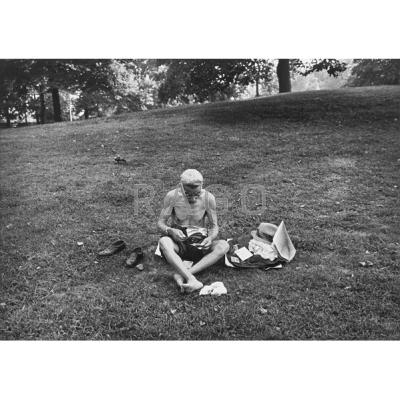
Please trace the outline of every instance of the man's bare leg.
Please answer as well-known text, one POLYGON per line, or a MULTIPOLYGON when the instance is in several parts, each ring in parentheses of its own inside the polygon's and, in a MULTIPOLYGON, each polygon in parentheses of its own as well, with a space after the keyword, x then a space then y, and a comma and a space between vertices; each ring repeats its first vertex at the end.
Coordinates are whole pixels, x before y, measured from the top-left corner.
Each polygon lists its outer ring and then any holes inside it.
POLYGON ((183 285, 184 281, 182 276, 178 273, 174 273, 173 277, 175 281, 180 289, 181 293, 183 293, 185 291, 183 285))
POLYGON ((160 247, 167 261, 177 272, 182 278, 186 280, 186 283, 181 282, 181 281, 176 275, 175 273, 174 278, 182 292, 182 289, 187 292, 191 292, 200 288, 204 285, 194 277, 190 270, 185 267, 181 258, 177 253, 178 247, 171 238, 164 236, 159 241, 160 247))
POLYGON ((203 257, 200 261, 193 265, 190 269, 190 273, 195 274, 205 269, 214 264, 226 254, 229 250, 229 244, 224 240, 217 240, 212 243, 211 252, 203 257))

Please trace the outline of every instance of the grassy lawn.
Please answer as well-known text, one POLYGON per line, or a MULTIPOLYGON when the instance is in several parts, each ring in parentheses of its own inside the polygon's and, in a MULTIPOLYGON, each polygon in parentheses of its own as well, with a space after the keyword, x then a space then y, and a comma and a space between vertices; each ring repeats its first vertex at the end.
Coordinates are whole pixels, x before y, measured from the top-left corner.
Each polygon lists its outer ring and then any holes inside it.
POLYGON ((135 113, 118 117, 0 131, 1 196, 0 339, 400 339, 399 307, 400 211, 399 197, 400 145, 400 87, 378 87, 296 93, 239 102, 230 102, 135 113), (158 237, 156 223, 164 194, 177 184, 180 173, 188 167, 200 169, 212 193, 229 198, 229 209, 219 215, 221 237, 225 238, 251 231, 262 221, 278 223, 283 219, 298 251, 294 261, 281 270, 239 270, 217 265, 198 276, 204 284, 222 280, 229 291, 226 296, 217 297, 180 294, 171 279, 171 269, 151 255, 158 237), (266 210, 260 209, 258 193, 250 193, 247 203, 252 215, 242 212, 240 191, 249 183, 266 187, 266 210), (149 251, 144 271, 124 269, 124 262, 131 249, 140 245, 149 251), (130 248, 110 258, 98 260, 96 253, 115 238, 125 238, 130 248), (144 199, 152 189, 139 190, 139 203, 135 203, 135 184, 151 185, 155 196, 147 204, 144 199), (118 153, 129 161, 126 165, 115 165, 112 160, 118 153))

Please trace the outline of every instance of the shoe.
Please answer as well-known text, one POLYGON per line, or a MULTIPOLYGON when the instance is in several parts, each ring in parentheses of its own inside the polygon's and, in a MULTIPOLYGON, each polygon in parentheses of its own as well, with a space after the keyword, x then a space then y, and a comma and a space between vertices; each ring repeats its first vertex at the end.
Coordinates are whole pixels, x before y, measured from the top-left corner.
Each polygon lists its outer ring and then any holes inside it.
POLYGON ((119 164, 120 163, 125 163, 126 165, 127 161, 119 156, 118 156, 114 158, 115 163, 119 164))
POLYGON ((110 245, 110 246, 103 250, 98 253, 98 256, 109 256, 114 254, 122 250, 126 247, 126 243, 122 240, 118 240, 114 242, 110 245))
POLYGON ((138 248, 135 248, 129 257, 126 261, 126 266, 127 268, 131 268, 136 266, 142 262, 144 258, 144 254, 142 248, 140 247, 136 247, 138 248))

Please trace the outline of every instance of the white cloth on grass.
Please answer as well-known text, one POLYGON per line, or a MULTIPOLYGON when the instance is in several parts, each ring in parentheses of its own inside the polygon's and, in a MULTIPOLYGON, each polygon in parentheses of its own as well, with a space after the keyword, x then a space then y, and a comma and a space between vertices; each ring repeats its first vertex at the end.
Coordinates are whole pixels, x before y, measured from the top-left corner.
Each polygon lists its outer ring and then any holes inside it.
POLYGON ((227 294, 227 290, 223 283, 221 282, 215 282, 210 285, 206 286, 205 286, 200 290, 199 295, 214 295, 219 296, 225 294, 227 294))

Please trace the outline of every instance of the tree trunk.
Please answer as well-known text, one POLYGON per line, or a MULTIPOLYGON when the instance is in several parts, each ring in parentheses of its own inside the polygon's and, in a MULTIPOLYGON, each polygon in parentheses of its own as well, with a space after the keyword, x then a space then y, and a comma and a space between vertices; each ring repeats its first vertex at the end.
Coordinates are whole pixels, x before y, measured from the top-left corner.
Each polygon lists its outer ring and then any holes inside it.
POLYGON ((260 71, 260 66, 258 62, 256 64, 257 73, 256 76, 256 97, 259 97, 260 96, 259 91, 259 87, 260 71))
POLYGON ((54 121, 56 122, 60 122, 62 121, 61 110, 60 99, 59 92, 58 88, 52 88, 51 90, 53 103, 54 121))
POLYGON ((71 95, 70 92, 68 96, 69 102, 69 117, 70 121, 73 121, 72 112, 72 104, 71 95))
POLYGON ((89 119, 89 111, 86 107, 84 110, 84 117, 85 119, 89 119))
POLYGON ((39 113, 36 112, 35 115, 36 123, 39 124, 40 124, 40 117, 39 113))
POLYGON ((277 68, 277 72, 279 84, 279 91, 280 93, 291 92, 290 70, 289 59, 279 59, 278 65, 277 68))
POLYGON ((8 111, 8 108, 6 111, 6 124, 7 128, 10 128, 11 126, 11 120, 10 115, 8 111))
POLYGON ((45 99, 43 91, 43 89, 40 89, 40 122, 41 124, 45 124, 45 99))

